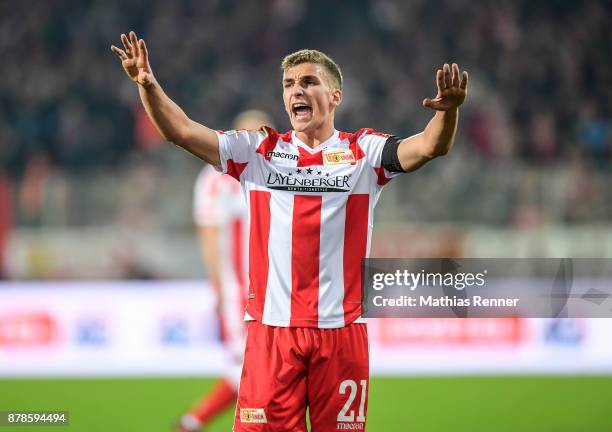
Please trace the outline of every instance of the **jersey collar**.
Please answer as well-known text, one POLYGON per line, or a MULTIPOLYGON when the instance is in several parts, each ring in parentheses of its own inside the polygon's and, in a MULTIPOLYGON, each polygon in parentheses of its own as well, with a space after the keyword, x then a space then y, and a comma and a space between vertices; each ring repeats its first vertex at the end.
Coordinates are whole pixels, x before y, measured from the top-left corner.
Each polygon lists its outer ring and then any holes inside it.
POLYGON ((338 139, 339 133, 335 128, 333 134, 326 140, 313 148, 307 145, 298 138, 296 133, 292 130, 292 141, 309 152, 310 153, 314 153, 321 150, 325 148, 338 139))

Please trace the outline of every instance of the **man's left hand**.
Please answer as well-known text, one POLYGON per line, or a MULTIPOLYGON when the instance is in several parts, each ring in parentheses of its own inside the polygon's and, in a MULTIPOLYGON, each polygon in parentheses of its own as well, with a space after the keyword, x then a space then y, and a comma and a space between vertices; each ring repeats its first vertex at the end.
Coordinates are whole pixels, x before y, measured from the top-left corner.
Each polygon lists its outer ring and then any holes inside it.
POLYGON ((459 69, 456 63, 452 63, 452 73, 451 68, 448 64, 444 64, 443 69, 437 70, 436 77, 438 93, 434 99, 427 98, 423 100, 423 106, 425 106, 440 111, 447 111, 458 108, 464 101, 467 95, 468 73, 464 70, 460 78, 459 69))

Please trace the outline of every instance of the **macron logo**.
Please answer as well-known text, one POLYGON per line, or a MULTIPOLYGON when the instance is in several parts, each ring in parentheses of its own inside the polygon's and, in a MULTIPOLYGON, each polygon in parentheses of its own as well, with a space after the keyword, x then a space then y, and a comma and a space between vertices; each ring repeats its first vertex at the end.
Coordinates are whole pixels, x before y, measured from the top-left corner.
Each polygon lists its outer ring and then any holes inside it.
POLYGON ((291 160, 297 161, 298 160, 298 156, 297 154, 287 153, 275 151, 269 151, 266 156, 269 158, 273 158, 291 160))

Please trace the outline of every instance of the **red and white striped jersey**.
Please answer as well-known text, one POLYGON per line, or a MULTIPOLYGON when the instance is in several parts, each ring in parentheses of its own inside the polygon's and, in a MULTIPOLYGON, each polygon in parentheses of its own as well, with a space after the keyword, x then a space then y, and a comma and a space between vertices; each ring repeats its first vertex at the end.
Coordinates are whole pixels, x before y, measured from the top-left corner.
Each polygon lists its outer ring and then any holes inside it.
POLYGON ((248 284, 247 280, 248 246, 247 213, 241 187, 234 179, 215 170, 212 166, 208 165, 200 173, 195 183, 193 212, 194 222, 200 226, 211 226, 217 229, 217 243, 220 286, 215 287, 220 297, 219 311, 221 318, 222 331, 224 341, 229 344, 233 353, 241 353, 244 349, 244 327, 243 320, 247 297, 248 284))
POLYGON ((383 186, 395 175, 380 166, 382 151, 388 136, 364 128, 355 133, 336 132, 327 140, 313 149, 300 141, 292 130, 282 135, 265 126, 260 131, 218 131, 221 165, 222 170, 240 181, 246 198, 249 226, 249 293, 247 303, 247 316, 268 325, 279 326, 333 328, 342 327, 358 320, 361 315, 361 262, 369 253, 373 222, 373 210, 383 186))

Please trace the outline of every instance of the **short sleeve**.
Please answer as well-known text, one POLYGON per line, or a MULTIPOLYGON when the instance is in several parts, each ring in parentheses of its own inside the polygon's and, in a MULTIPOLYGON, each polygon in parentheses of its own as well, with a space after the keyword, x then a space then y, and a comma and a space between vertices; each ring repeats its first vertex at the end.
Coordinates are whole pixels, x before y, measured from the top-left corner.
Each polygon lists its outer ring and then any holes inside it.
POLYGON ((378 132, 368 129, 359 136, 358 144, 365 154, 366 159, 368 163, 375 171, 377 175, 377 183, 381 186, 387 183, 392 179, 403 173, 389 171, 382 167, 381 163, 383 151, 388 140, 396 139, 394 136, 378 132))
POLYGON ((262 140, 264 135, 263 131, 243 130, 232 130, 230 131, 217 131, 219 142, 219 153, 221 166, 216 168, 222 172, 230 175, 240 181, 240 176, 252 159, 259 144, 262 140))

